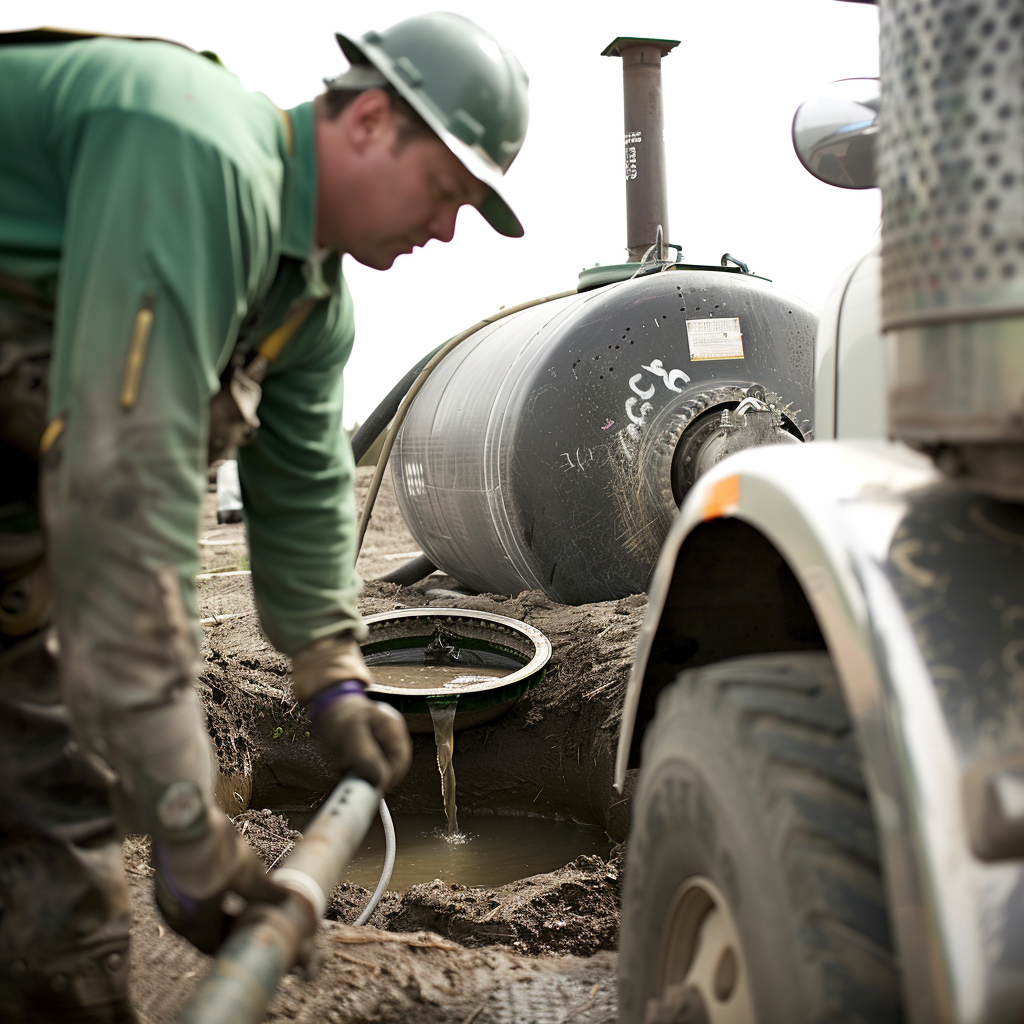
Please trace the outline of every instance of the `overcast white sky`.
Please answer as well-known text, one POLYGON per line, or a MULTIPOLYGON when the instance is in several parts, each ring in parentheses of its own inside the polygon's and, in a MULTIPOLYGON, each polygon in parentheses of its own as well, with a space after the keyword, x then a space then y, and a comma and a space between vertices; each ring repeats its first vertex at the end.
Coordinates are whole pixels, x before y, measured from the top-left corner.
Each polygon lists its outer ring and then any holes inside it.
POLYGON ((881 211, 878 191, 848 192, 819 183, 803 170, 790 147, 790 123, 797 105, 833 79, 877 75, 877 10, 872 6, 828 0, 555 0, 500 3, 469 0, 384 0, 358 5, 325 0, 176 0, 158 3, 135 0, 0 0, 0 30, 48 25, 163 36, 218 53, 248 88, 266 93, 280 106, 293 106, 319 91, 322 78, 345 67, 332 33, 359 34, 430 9, 448 9, 471 17, 516 52, 530 77, 531 125, 523 150, 507 176, 505 194, 527 229, 524 240, 501 239, 471 210, 464 210, 452 244, 431 243, 382 274, 345 261, 357 316, 356 346, 347 372, 346 422, 361 421, 419 356, 497 308, 572 287, 581 267, 624 260, 625 222, 622 141, 621 62, 599 54, 616 35, 682 39, 663 64, 671 240, 683 245, 686 261, 715 263, 728 250, 786 290, 820 308, 837 273, 872 244, 881 211))

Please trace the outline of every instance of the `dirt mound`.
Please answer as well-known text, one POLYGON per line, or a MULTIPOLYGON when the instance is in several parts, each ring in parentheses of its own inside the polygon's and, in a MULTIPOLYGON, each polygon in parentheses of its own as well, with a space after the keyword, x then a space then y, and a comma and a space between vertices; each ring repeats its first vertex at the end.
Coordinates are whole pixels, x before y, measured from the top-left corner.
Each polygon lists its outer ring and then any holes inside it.
MULTIPOLYGON (((367 927, 355 928, 327 920, 319 929, 314 966, 306 975, 290 974, 284 978, 269 1008, 266 1021, 311 1024, 351 1022, 402 1022, 406 1024, 551 1024, 614 1024, 616 1019, 615 954, 603 952, 586 959, 574 957, 527 958, 502 948, 470 949, 429 931, 396 932, 367 927)), ((131 995, 142 1024, 170 1024, 212 962, 163 925, 153 904, 150 884, 136 876, 131 879, 132 919, 131 995)))
POLYGON ((613 949, 617 947, 620 898, 617 867, 596 856, 581 856, 559 871, 535 875, 510 884, 489 889, 468 888, 436 881, 410 887, 392 912, 383 914, 389 929, 399 931, 430 929, 470 947, 505 945, 520 953, 536 955, 559 953, 588 956, 602 949, 613 949))

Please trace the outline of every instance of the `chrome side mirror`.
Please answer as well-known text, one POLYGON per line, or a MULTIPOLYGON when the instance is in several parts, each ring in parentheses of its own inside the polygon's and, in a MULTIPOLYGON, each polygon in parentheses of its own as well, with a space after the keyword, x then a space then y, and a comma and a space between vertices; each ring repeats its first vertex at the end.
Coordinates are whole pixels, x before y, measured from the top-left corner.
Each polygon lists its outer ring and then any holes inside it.
POLYGON ((878 131, 878 113, 880 105, 879 80, 874 78, 857 78, 834 82, 818 97, 805 101, 797 110, 793 120, 792 133, 794 148, 804 167, 819 180, 842 188, 861 189, 875 187, 875 141, 878 131))

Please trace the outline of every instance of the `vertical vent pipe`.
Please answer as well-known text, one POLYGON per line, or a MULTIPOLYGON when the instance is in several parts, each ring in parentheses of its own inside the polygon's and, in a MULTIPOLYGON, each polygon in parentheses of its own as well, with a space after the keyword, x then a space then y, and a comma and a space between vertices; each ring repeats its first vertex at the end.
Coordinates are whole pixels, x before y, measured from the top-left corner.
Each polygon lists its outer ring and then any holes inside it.
MULTIPOLYGON (((661 69, 662 58, 680 43, 676 40, 618 37, 602 51, 602 55, 621 58, 623 67, 625 167, 627 202, 627 247, 630 261, 640 261, 648 249, 655 244, 659 225, 665 241, 669 240, 661 69)), ((664 247, 658 258, 666 258, 664 247)))

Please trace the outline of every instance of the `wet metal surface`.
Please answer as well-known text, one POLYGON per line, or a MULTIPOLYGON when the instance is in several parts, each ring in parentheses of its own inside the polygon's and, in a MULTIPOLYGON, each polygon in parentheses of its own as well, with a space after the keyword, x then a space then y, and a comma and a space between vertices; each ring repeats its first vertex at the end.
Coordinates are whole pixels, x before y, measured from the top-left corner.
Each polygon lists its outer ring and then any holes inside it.
MULTIPOLYGON (((411 886, 438 878, 447 883, 479 887, 502 885, 531 875, 557 869, 583 853, 608 857, 611 844, 601 827, 543 818, 485 816, 463 818, 460 839, 449 841, 443 813, 430 814, 395 814, 394 821, 396 830, 397 856, 390 891, 404 892, 411 886)), ((378 819, 349 866, 347 879, 372 890, 379 879, 384 853, 383 831, 378 819)))

